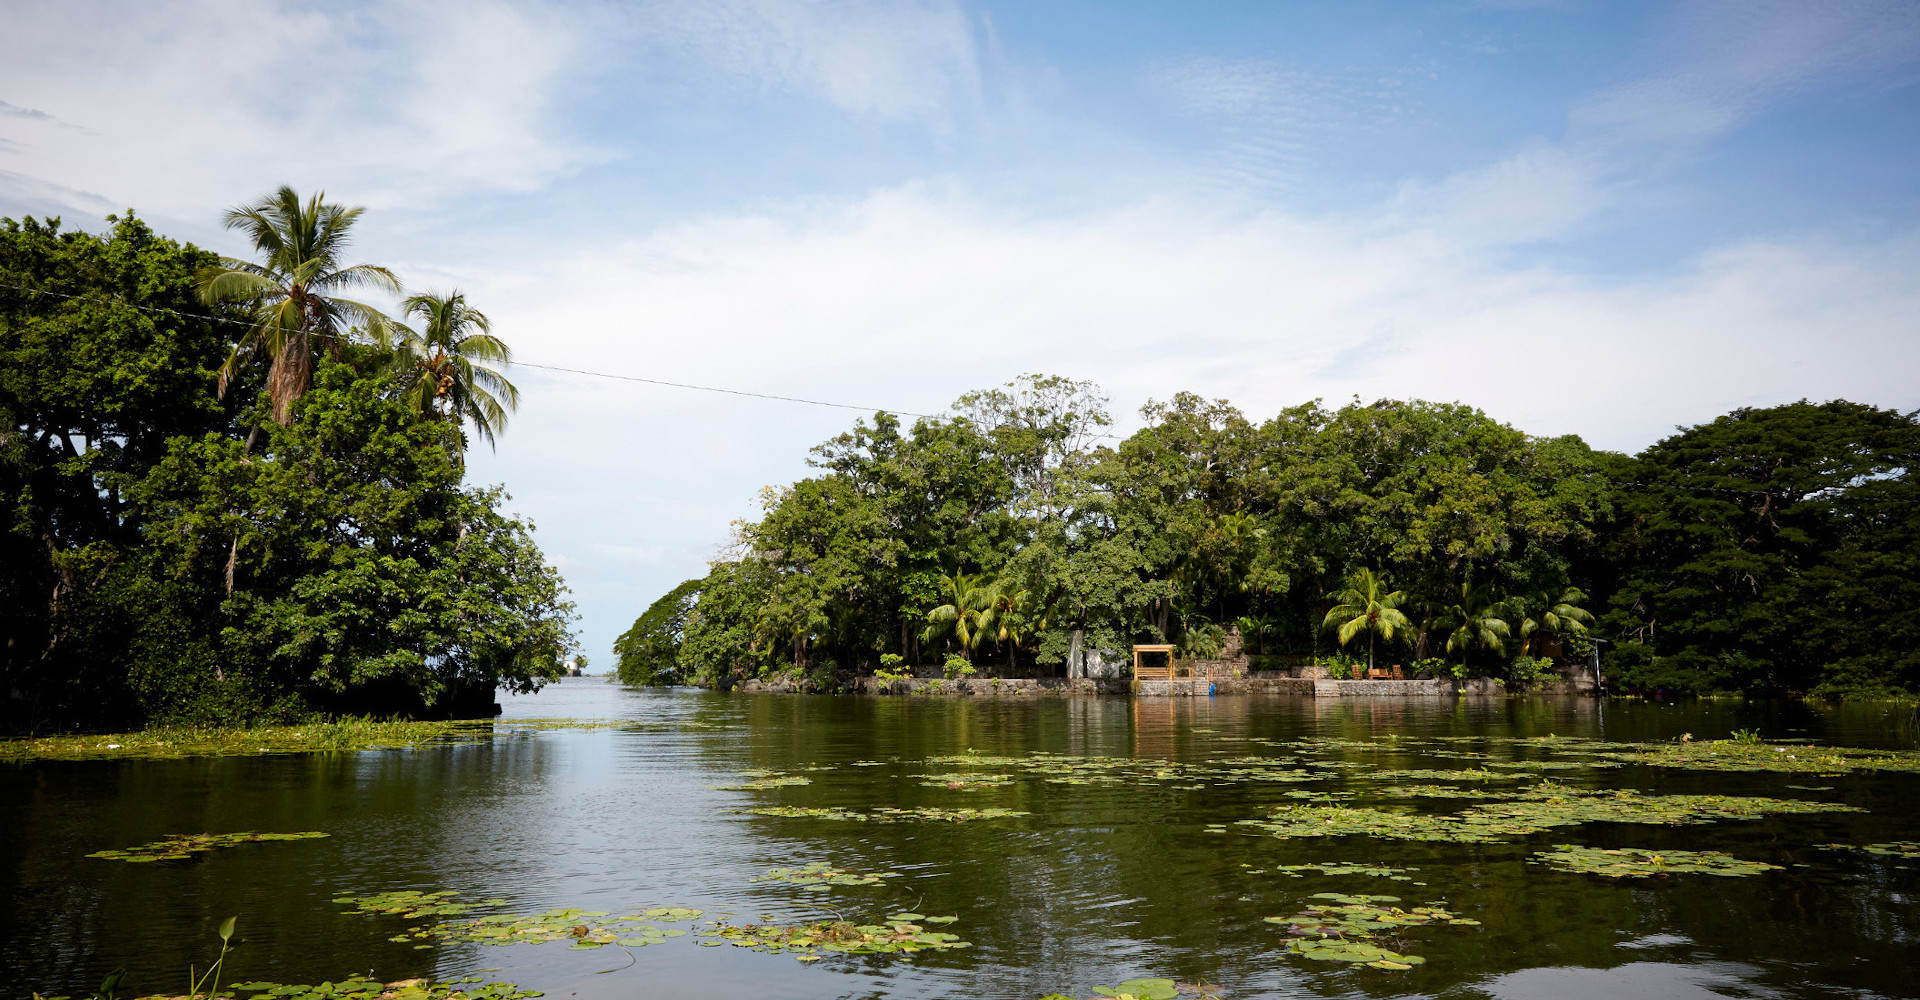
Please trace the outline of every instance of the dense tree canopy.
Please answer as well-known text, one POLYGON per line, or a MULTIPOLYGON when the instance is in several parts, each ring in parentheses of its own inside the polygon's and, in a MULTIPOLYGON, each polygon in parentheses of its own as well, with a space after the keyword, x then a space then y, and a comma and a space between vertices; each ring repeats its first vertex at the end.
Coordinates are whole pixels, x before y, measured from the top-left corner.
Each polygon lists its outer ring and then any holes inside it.
POLYGON ((1032 375, 1008 387, 963 396, 950 416, 905 426, 884 413, 815 449, 817 475, 765 496, 763 517, 744 526, 685 614, 680 676, 709 682, 782 670, 872 670, 884 654, 923 664, 992 647, 1017 668, 1056 672, 1073 646, 1118 653, 1134 642, 1177 642, 1189 656, 1215 652, 1230 627, 1271 666, 1337 651, 1452 661, 1461 672, 1519 675, 1534 656, 1585 660, 1597 640, 1615 685, 1633 690, 1861 690, 1920 687, 1913 616, 1920 529, 1910 468, 1920 426, 1913 416, 1842 402, 1739 412, 1658 443, 1639 458, 1594 452, 1576 437, 1534 438, 1462 405, 1408 401, 1294 406, 1259 424, 1229 404, 1184 393, 1143 408, 1144 427, 1122 441, 1106 438, 1105 400, 1091 384, 1032 375), (991 609, 988 595, 1018 595, 991 609))
POLYGON ((463 486, 457 447, 433 420, 408 407, 384 350, 339 336, 314 362, 304 394, 284 398, 267 391, 271 357, 235 365, 224 397, 216 393, 224 361, 260 330, 253 303, 204 307, 194 291, 219 258, 157 236, 130 215, 99 236, 62 229, 58 222, 0 220, 0 586, 0 728, 40 730, 70 726, 297 718, 317 712, 440 714, 489 708, 496 683, 524 689, 553 674, 571 641, 565 587, 532 542, 529 525, 500 514, 500 492, 463 486))

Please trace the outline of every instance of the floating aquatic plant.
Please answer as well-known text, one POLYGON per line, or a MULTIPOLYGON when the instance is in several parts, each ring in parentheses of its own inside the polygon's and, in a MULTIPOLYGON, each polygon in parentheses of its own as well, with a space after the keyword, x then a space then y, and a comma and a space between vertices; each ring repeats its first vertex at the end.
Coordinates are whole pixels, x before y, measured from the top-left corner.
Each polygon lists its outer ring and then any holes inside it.
POLYGON ((1354 895, 1320 892, 1309 898, 1324 902, 1309 905, 1293 916, 1265 918, 1266 922, 1285 926, 1290 937, 1289 952, 1311 960, 1344 962, 1391 970, 1404 970, 1425 962, 1424 957, 1396 952, 1376 942, 1383 933, 1399 934, 1409 927, 1438 925, 1477 926, 1479 921, 1457 915, 1438 902, 1406 910, 1387 904, 1400 903, 1399 897, 1384 895, 1354 895))
MULTIPOLYGON (((658 927, 654 924, 690 921, 704 914, 702 910, 682 907, 655 907, 616 917, 605 911, 558 907, 538 914, 495 914, 471 920, 434 923, 412 928, 388 939, 397 943, 414 942, 416 947, 429 947, 435 939, 502 945, 568 940, 577 948, 595 948, 611 944, 634 948, 658 943, 687 934, 683 929, 658 927)), ((351 905, 358 913, 415 919, 464 915, 480 907, 504 904, 504 900, 493 899, 471 904, 455 902, 453 891, 426 892, 400 891, 390 893, 336 898, 335 902, 351 905)))
POLYGON ((1385 878, 1397 881, 1413 881, 1412 876, 1405 873, 1418 871, 1417 869, 1344 862, 1321 862, 1289 865, 1275 865, 1268 868, 1255 868, 1243 864, 1247 875, 1258 875, 1272 873, 1296 878, 1305 877, 1306 873, 1311 872, 1326 876, 1360 876, 1385 878))
POLYGON ((386 983, 359 976, 351 976, 342 980, 315 985, 291 985, 263 982, 234 984, 230 987, 239 1000, 415 1000, 523 1000, 545 996, 542 992, 526 989, 511 983, 490 982, 478 977, 450 980, 437 983, 424 979, 412 979, 386 983))
POLYGON ((187 859, 198 853, 238 846, 244 843, 290 841, 330 837, 326 832, 311 831, 287 833, 263 833, 246 831, 226 834, 173 834, 162 840, 122 850, 106 850, 89 853, 87 857, 133 862, 145 862, 187 859))
POLYGON ((717 786, 709 786, 719 790, 738 790, 749 791, 773 788, 808 785, 812 783, 810 778, 800 775, 789 775, 763 771, 742 772, 742 777, 750 779, 740 784, 717 786))
POLYGON ((926 930, 925 923, 952 923, 956 917, 927 917, 914 913, 897 913, 884 918, 886 923, 860 924, 839 920, 794 924, 733 924, 721 921, 697 932, 712 939, 701 944, 725 944, 773 954, 792 953, 800 961, 818 960, 820 951, 845 954, 909 953, 924 950, 947 950, 972 947, 952 933, 926 930))
POLYGON ((879 884, 884 879, 898 874, 893 872, 877 873, 852 872, 837 869, 824 862, 814 862, 798 868, 774 868, 749 880, 755 882, 779 881, 815 889, 824 889, 830 886, 859 886, 879 884))
POLYGON ((505 904, 505 899, 489 899, 474 903, 455 902, 456 891, 450 890, 427 892, 412 890, 402 890, 363 896, 346 896, 335 898, 332 902, 350 905, 355 912, 374 915, 390 915, 413 919, 428 917, 459 916, 479 908, 505 904))
POLYGON ((1013 781, 1012 776, 1001 774, 974 774, 959 772, 950 773, 933 773, 921 775, 921 784, 930 787, 941 787, 959 790, 967 790, 1008 785, 1013 781))
POLYGON ((880 807, 862 811, 833 807, 776 806, 743 811, 755 815, 791 818, 813 818, 844 821, 887 823, 922 821, 959 823, 1030 815, 1026 812, 1002 808, 956 808, 914 807, 908 808, 880 807))
POLYGON ((574 949, 589 949, 612 945, 630 948, 663 943, 670 939, 685 936, 688 931, 678 928, 661 928, 654 924, 689 921, 703 914, 702 910, 677 907, 657 907, 616 917, 605 911, 594 911, 577 908, 557 908, 534 915, 493 915, 470 921, 434 925, 393 940, 434 938, 494 945, 533 944, 567 940, 574 949))
POLYGON ((1843 850, 1853 850, 1871 854, 1909 859, 1920 859, 1920 841, 1896 841, 1875 844, 1857 845, 1833 843, 1817 845, 1824 848, 1843 850))
POLYGON ((1724 819, 1753 819, 1772 814, 1800 814, 1830 811, 1862 811, 1855 807, 1819 801, 1706 795, 1646 795, 1631 791, 1590 792, 1546 783, 1513 795, 1513 801, 1486 802, 1454 816, 1323 805, 1280 806, 1263 819, 1239 822, 1284 838, 1322 836, 1365 835, 1388 839, 1472 843, 1498 842, 1560 826, 1597 822, 1637 823, 1678 825, 1711 822, 1724 819))
POLYGON ((1859 770, 1879 770, 1920 772, 1920 752, 1819 747, 1799 744, 1784 745, 1730 740, 1720 741, 1683 741, 1647 746, 1632 751, 1609 755, 1625 763, 1697 770, 1724 771, 1761 771, 1836 774, 1859 770))
POLYGON ((1680 850, 1657 851, 1637 848, 1605 849, 1558 844, 1553 850, 1534 854, 1533 860, 1563 871, 1600 875, 1614 878, 1660 876, 1679 873, 1731 876, 1753 875, 1781 868, 1776 865, 1739 859, 1725 853, 1712 851, 1697 852, 1680 850))

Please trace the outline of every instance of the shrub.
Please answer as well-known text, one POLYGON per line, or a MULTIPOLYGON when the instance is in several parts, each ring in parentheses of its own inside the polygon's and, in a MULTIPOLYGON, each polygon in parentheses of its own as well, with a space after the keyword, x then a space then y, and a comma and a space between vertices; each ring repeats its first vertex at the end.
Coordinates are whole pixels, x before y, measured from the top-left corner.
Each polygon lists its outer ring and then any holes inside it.
POLYGON ((954 679, 970 677, 976 673, 974 666, 962 656, 955 654, 949 654, 946 658, 944 665, 944 674, 947 679, 954 679))

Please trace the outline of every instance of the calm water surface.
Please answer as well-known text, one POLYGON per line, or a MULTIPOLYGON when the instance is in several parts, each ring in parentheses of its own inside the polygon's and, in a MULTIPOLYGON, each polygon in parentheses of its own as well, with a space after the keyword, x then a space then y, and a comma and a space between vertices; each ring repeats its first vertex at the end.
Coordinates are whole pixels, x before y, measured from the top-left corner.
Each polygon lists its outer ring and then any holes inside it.
MULTIPOLYGON (((1815 846, 1920 839, 1920 775, 1703 774, 1632 767, 1554 772, 1570 785, 1828 799, 1869 810, 1679 827, 1604 825, 1559 828, 1506 844, 1435 844, 1350 838, 1284 840, 1239 828, 1210 834, 1205 825, 1257 817, 1298 789, 1358 791, 1365 806, 1380 782, 1063 785, 1026 777, 1002 787, 963 791, 920 784, 933 755, 1050 753, 1192 761, 1301 752, 1249 742, 1319 736, 1380 740, 1396 735, 1495 738, 1465 745, 1505 757, 1544 756, 1496 739, 1554 734, 1629 740, 1720 738, 1740 728, 1847 745, 1915 749, 1917 727, 1911 709, 1550 701, 1389 703, 1301 699, 872 699, 630 690, 579 678, 505 702, 508 718, 630 719, 674 724, 654 729, 549 730, 430 750, 246 758, 0 765, 0 997, 89 990, 107 969, 124 964, 133 991, 182 990, 185 967, 211 957, 217 922, 235 914, 246 943, 230 960, 235 978, 314 983, 359 972, 386 979, 478 973, 577 998, 1035 997, 1055 990, 1079 996, 1140 974, 1222 984, 1228 997, 1920 997, 1920 864, 1815 846), (505 912, 685 905, 741 920, 879 916, 903 908, 950 915, 973 950, 899 957, 832 957, 815 964, 679 939, 632 952, 547 945, 415 947, 386 940, 406 925, 344 912, 334 897, 403 889, 506 898, 505 912), (1407 973, 1327 965, 1289 956, 1266 916, 1291 914, 1319 891, 1401 894, 1409 906, 1440 899, 1482 926, 1415 929, 1405 940, 1429 962, 1407 973), (1720 850, 1789 867, 1748 879, 1688 875, 1623 882, 1555 872, 1525 859, 1555 843, 1720 850), (128 864, 82 857, 176 832, 327 830, 330 839, 240 846, 187 862, 128 864), (751 805, 1007 807, 1032 815, 966 824, 875 824, 741 814, 751 805), (903 873, 882 886, 814 891, 748 880, 770 867, 812 863, 903 873), (1425 887, 1358 877, 1247 875, 1246 868, 1336 860, 1414 867, 1425 887), (753 792, 716 790, 745 770, 809 768, 813 784, 753 792)), ((1457 759, 1333 750, 1307 756, 1395 768, 1472 767, 1457 759)), ((1422 803, 1449 812, 1471 803, 1422 803)))

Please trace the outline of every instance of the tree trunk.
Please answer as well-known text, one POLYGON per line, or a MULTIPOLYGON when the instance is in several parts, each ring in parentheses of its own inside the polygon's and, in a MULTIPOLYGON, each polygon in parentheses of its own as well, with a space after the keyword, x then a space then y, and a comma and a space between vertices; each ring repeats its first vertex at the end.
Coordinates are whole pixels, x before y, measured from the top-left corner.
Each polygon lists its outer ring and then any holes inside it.
POLYGON ((311 383, 313 364, 310 336, 306 330, 290 332, 280 352, 274 356, 268 377, 268 385, 275 421, 284 426, 290 422, 290 405, 303 395, 311 383))

